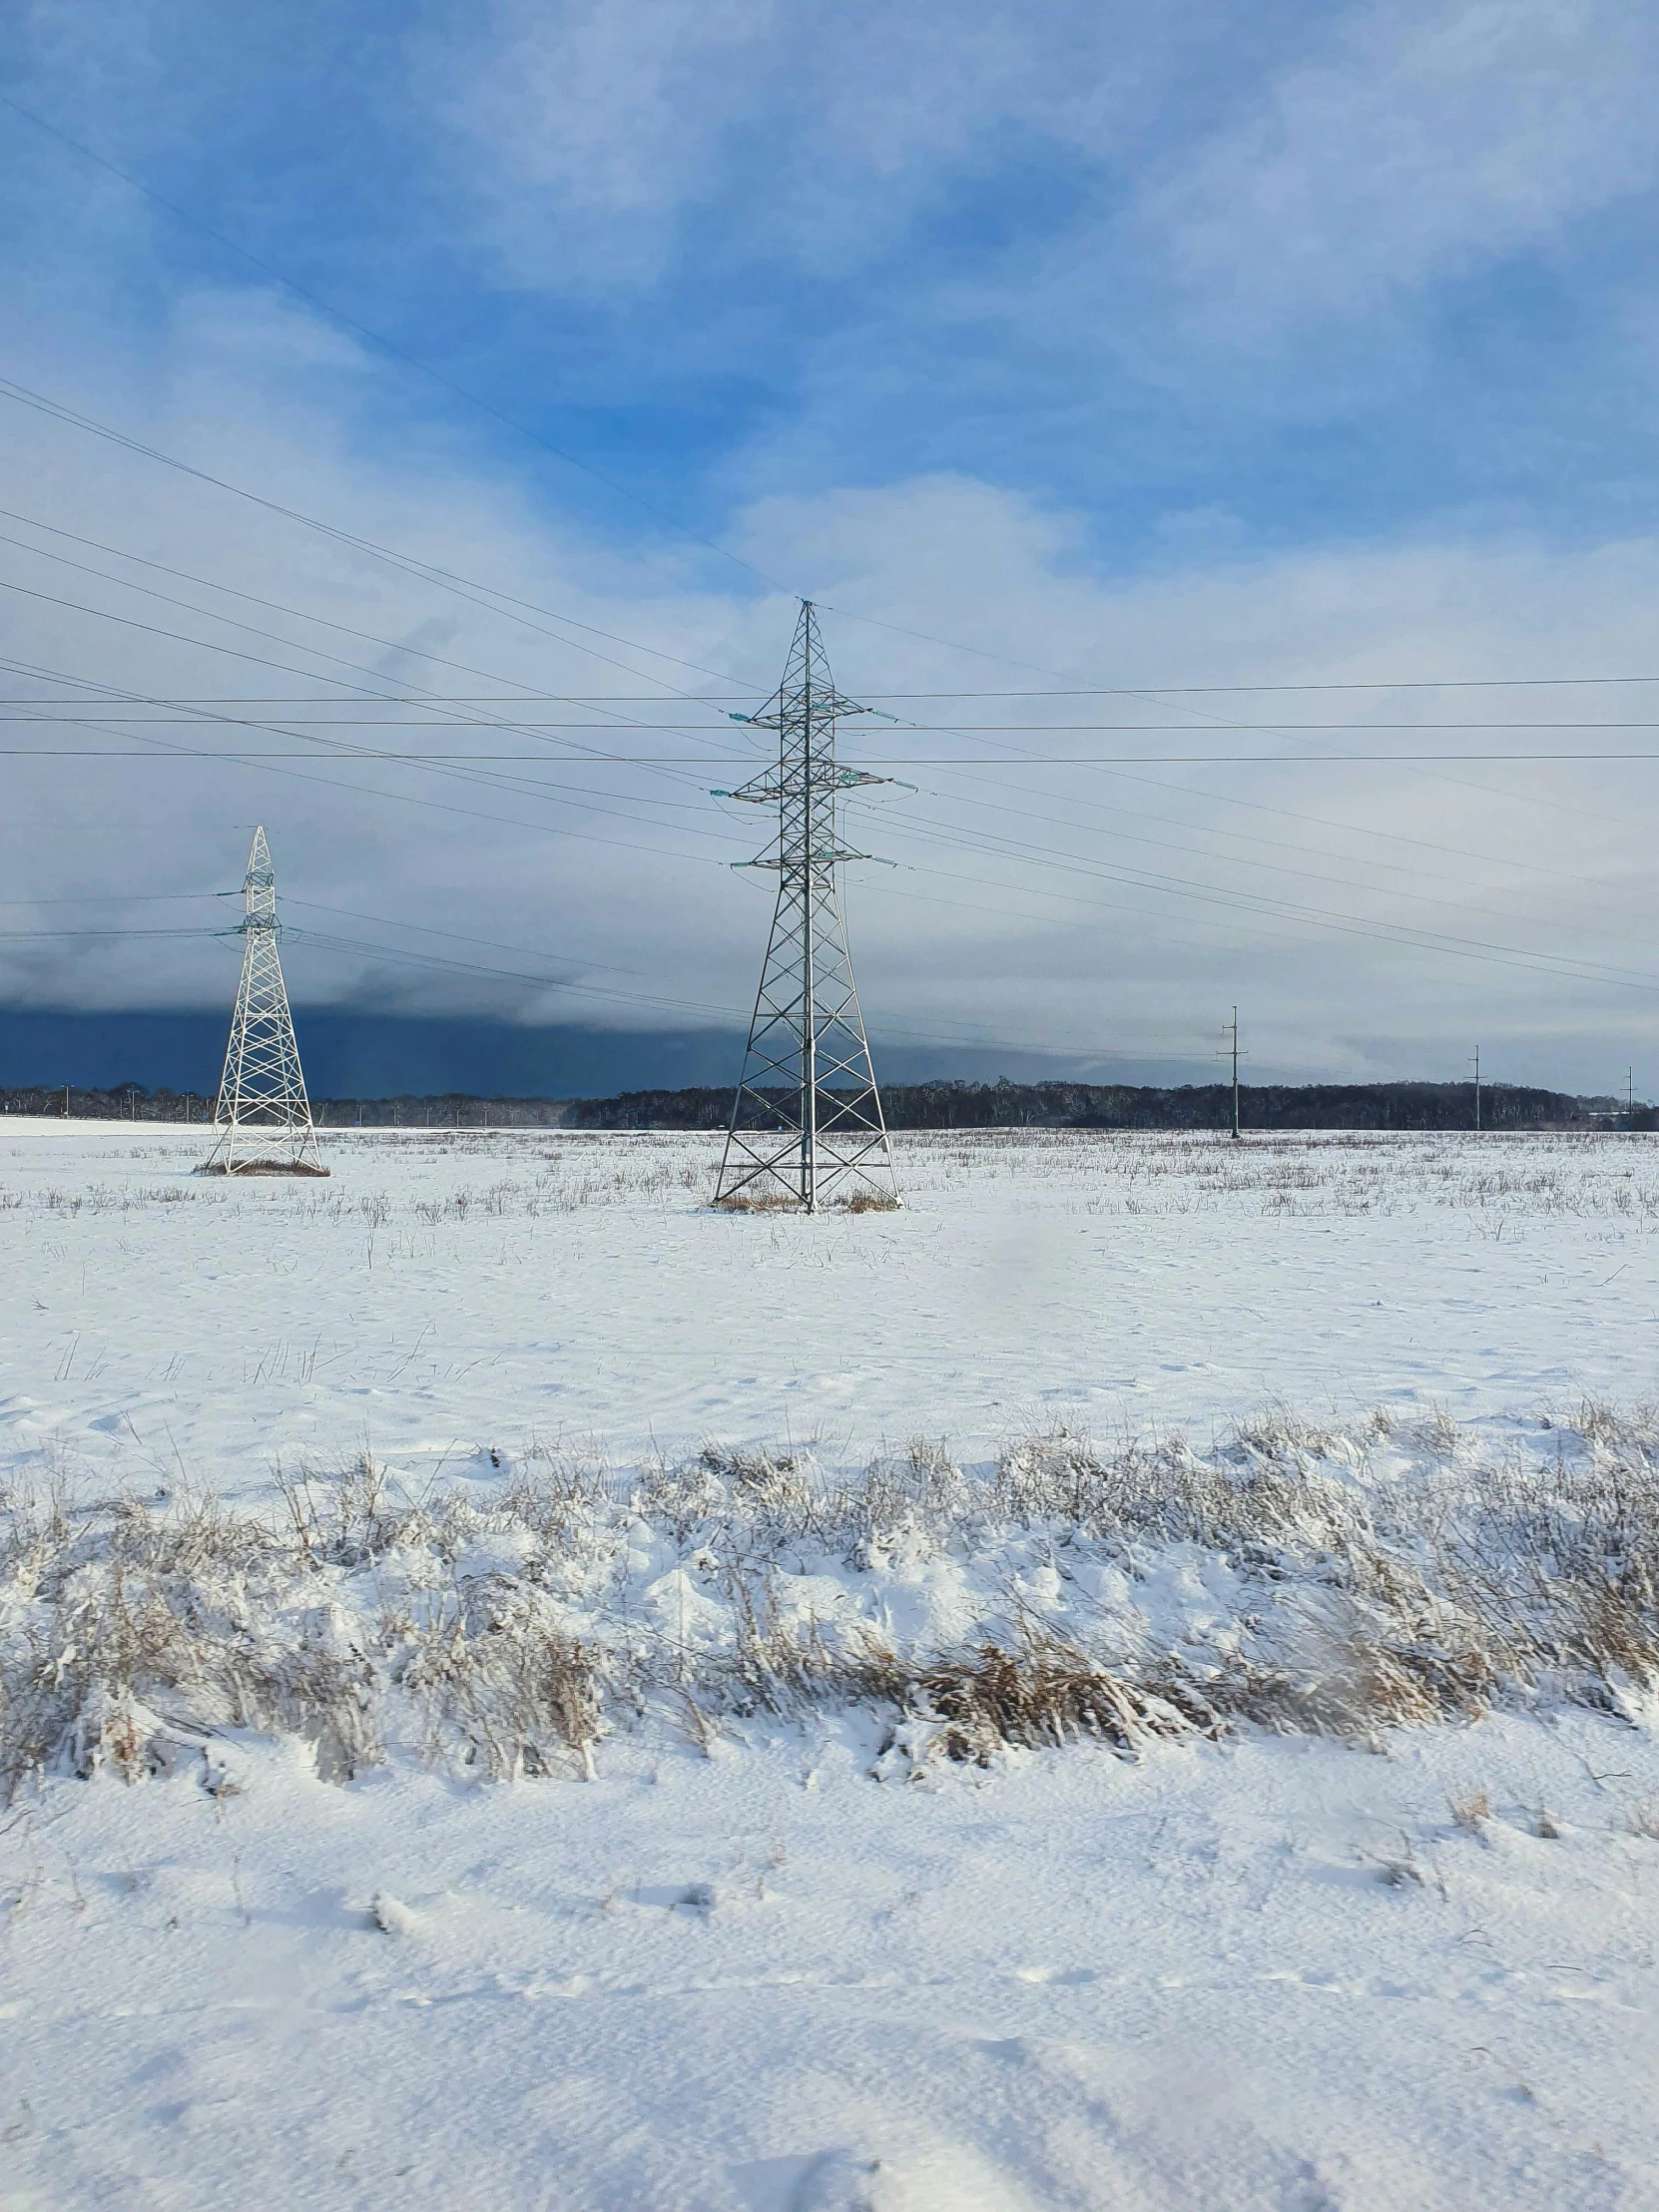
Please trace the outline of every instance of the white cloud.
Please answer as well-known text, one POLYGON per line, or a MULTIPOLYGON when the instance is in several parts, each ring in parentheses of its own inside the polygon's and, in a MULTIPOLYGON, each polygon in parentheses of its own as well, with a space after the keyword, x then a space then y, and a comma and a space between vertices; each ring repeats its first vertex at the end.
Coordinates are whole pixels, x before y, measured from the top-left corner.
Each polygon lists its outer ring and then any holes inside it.
POLYGON ((774 43, 776 0, 586 0, 553 9, 497 0, 487 39, 476 48, 452 110, 455 120, 501 158, 519 183, 544 186, 572 207, 618 215, 661 213, 692 187, 774 43))
POLYGON ((1147 130, 1161 94, 1191 67, 1194 35, 1225 14, 1209 8, 1181 27, 1124 4, 1029 12, 976 0, 926 7, 854 0, 829 14, 782 0, 593 0, 549 8, 537 0, 496 0, 483 35, 446 28, 417 68, 424 94, 456 135, 458 181, 486 204, 485 233, 511 278, 552 287, 658 275, 687 213, 739 190, 734 255, 786 258, 812 268, 850 267, 882 251, 960 166, 984 158, 992 133, 1013 126, 1097 161, 1147 130))
MULTIPOLYGON (((1565 769, 1257 771, 896 768, 911 783, 859 816, 858 835, 902 867, 856 871, 849 895, 861 982, 880 1033, 1152 1054, 1204 1049, 1219 1009, 1246 1004, 1260 1066, 1450 1071, 1474 1027, 1508 1073, 1598 1082, 1627 1038, 1659 1040, 1659 998, 1402 945, 1405 928, 1651 968, 1650 767, 1565 769), (1343 934, 1285 901, 1384 934, 1343 934)), ((1392 722, 1649 714, 1652 689, 1592 696, 1382 693, 1354 699, 900 701, 883 693, 1048 689, 1064 678, 1113 685, 1642 670, 1659 567, 1652 538, 1565 552, 1533 539, 1335 547, 1264 556, 1177 533, 1156 574, 1114 579, 1090 564, 1076 519, 968 478, 930 478, 758 506, 741 541, 772 573, 801 574, 823 593, 831 659, 843 687, 937 732, 997 722, 1055 725, 1000 738, 1035 751, 1296 751, 1272 720, 1351 723, 1309 746, 1433 748, 1379 727, 1392 722), (1056 680, 857 622, 860 614, 1058 672, 1056 680), (1112 719, 1180 726, 1113 736, 1063 727, 1112 719)), ((684 782, 550 754, 551 796, 320 761, 314 771, 362 793, 228 766, 8 765, 0 843, 14 927, 159 918, 139 896, 235 884, 252 820, 268 822, 287 896, 540 951, 607 1000, 294 945, 289 968, 299 997, 372 991, 402 1004, 652 1026, 689 1019, 651 998, 741 1010, 761 954, 766 891, 725 864, 757 848, 761 827, 706 798, 731 773, 689 758, 684 782), (433 798, 463 813, 430 812, 375 793, 433 798)), ((536 512, 510 483, 431 441, 367 459, 356 439, 366 368, 261 294, 194 301, 155 364, 148 413, 116 363, 40 352, 39 382, 252 488, 532 602, 766 687, 782 662, 792 609, 695 584, 671 548, 628 557, 536 512)), ((110 544, 540 691, 645 692, 655 687, 553 638, 528 614, 508 620, 74 432, 16 414, 10 504, 110 544)), ((6 594, 11 657, 170 697, 327 694, 318 649, 449 692, 490 692, 493 683, 244 605, 283 646, 2 548, 0 577, 317 672, 299 678, 6 594)), ((214 1003, 235 956, 212 940, 130 939, 123 945, 44 939, 0 945, 0 989, 13 1003, 214 1003)), ((511 967, 512 956, 299 911, 299 925, 511 967)), ((875 758, 965 750, 962 738, 865 725, 848 742, 875 758)), ((658 745, 619 725, 567 735, 617 750, 658 745)), ((214 592, 133 570, 134 577, 210 608, 214 592)), ((1464 744, 1526 750, 1549 739, 1497 730, 1464 744)), ((733 759, 720 708, 702 745, 733 759)), ((112 569, 107 557, 42 537, 33 542, 112 569)), ((466 734, 481 751, 518 749, 487 728, 466 734)), ((634 668, 664 667, 594 639, 634 668)))
MULTIPOLYGON (((981 306, 990 317, 1026 305, 1110 348, 1158 351, 1159 300, 1173 288, 1208 336, 1262 346, 1317 322, 1385 312, 1427 284, 1521 251, 1554 248, 1574 225, 1659 182, 1659 140, 1651 121, 1659 20, 1621 0, 1382 0, 1267 27, 1221 9, 1154 11, 1122 5, 1029 11, 973 0, 925 10, 857 0, 826 19, 780 0, 594 0, 549 9, 537 0, 497 0, 484 35, 450 31, 424 51, 424 92, 447 125, 458 188, 485 208, 483 232, 509 280, 558 290, 656 278, 695 213, 727 208, 713 263, 724 276, 772 259, 838 274, 875 261, 966 178, 990 178, 1044 147, 1072 182, 1028 215, 1025 254, 1005 263, 988 244, 981 306)), ((920 298, 960 280, 919 262, 911 282, 920 298)))
POLYGON ((1295 62, 1256 94, 1242 117, 1204 143, 1166 156, 1163 181, 1145 193, 1136 224, 1149 252, 1161 257, 1216 329, 1258 339, 1314 318, 1369 312, 1424 283, 1495 257, 1558 243, 1571 224, 1659 181, 1659 136, 1653 128, 1652 89, 1659 58, 1659 18, 1617 0, 1382 0, 1337 23, 1317 54, 1295 62))

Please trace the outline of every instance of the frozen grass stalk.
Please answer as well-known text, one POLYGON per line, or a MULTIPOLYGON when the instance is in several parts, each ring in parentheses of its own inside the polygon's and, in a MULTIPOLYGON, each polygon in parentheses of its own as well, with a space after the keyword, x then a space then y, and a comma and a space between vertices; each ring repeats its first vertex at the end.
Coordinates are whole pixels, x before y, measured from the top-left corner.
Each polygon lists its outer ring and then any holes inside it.
MULTIPOLYGON (((401 1745, 477 1779, 593 1774, 607 1732, 661 1721, 712 1749, 725 1719, 866 1709, 881 1715, 899 1768, 1093 1739, 1135 1754, 1163 1739, 1254 1726, 1376 1739, 1390 1726, 1473 1720, 1497 1699, 1545 1694, 1624 1713, 1659 1680, 1659 1418, 1595 1405, 1549 1427, 1545 1455, 1491 1449, 1438 1423, 1311 1420, 1281 1405, 1253 1415, 1203 1452, 1179 1436, 1127 1437, 1107 1450, 1066 1426, 1014 1439, 990 1471, 970 1473, 928 1439, 843 1475, 810 1453, 707 1446, 627 1475, 532 1442, 507 1484, 406 1486, 373 1451, 277 1473, 278 1513, 255 1517, 199 1492, 78 1499, 68 1470, 0 1500, 0 1784, 7 1794, 48 1771, 140 1778, 196 1761, 210 1781, 215 1731, 250 1728, 303 1738, 325 1777, 346 1780, 401 1745), (1172 1571, 1204 1592, 1192 1618, 1159 1610, 1172 1571), (892 1602, 925 1583, 939 1602, 899 1634, 892 1602)), ((1474 1787, 1452 1799, 1452 1821, 1477 1834, 1490 1809, 1474 1787)))

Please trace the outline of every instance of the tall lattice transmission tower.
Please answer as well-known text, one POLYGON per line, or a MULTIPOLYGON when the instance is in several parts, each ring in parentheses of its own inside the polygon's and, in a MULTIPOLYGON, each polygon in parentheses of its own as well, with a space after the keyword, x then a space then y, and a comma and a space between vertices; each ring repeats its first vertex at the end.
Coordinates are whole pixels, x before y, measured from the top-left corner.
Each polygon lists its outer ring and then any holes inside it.
POLYGON ((777 904, 716 1191, 717 1206, 771 1205, 817 1211, 826 1204, 897 1205, 891 1154, 837 899, 837 867, 866 855, 842 847, 837 834, 837 802, 850 789, 888 781, 835 763, 836 720, 869 711, 842 698, 833 687, 813 603, 804 601, 782 685, 764 712, 738 719, 779 733, 778 764, 726 796, 779 809, 776 846, 747 865, 778 871, 777 904))
POLYGON ((252 842, 245 882, 244 954, 240 981, 214 1121, 218 1136, 201 1173, 282 1173, 325 1176, 301 1070, 279 957, 275 873, 265 831, 258 827, 252 842))

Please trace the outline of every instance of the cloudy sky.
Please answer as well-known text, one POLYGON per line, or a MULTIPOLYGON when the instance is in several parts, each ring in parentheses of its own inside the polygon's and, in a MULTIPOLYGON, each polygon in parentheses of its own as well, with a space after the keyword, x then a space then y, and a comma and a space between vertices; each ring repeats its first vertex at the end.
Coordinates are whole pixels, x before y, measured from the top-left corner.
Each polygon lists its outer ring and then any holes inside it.
POLYGON ((1208 1076, 1233 1002, 1258 1074, 1464 1077, 1475 1044, 1490 1078, 1659 1089, 1659 960, 1651 853, 1659 821, 1659 16, 1612 0, 1012 4, 900 0, 501 0, 472 7, 309 0, 36 0, 0 26, 0 415, 7 465, 0 494, 0 1007, 165 1013, 227 1005, 237 957, 223 930, 254 822, 266 824, 280 876, 290 989, 306 1007, 648 1033, 742 1024, 770 918, 755 813, 710 796, 754 767, 754 739, 727 718, 776 684, 802 595, 817 600, 839 687, 893 718, 846 727, 843 753, 901 780, 855 810, 846 904, 871 1035, 914 1064, 1208 1076))

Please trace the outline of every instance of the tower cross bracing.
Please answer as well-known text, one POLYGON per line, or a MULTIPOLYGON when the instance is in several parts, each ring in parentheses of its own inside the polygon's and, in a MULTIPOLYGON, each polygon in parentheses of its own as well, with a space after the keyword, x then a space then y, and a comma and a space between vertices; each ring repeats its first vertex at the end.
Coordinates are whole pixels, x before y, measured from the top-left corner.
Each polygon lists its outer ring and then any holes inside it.
POLYGON ((873 1072, 837 894, 837 871, 843 862, 868 857, 839 843, 836 806, 845 792, 886 780, 836 763, 835 734, 839 718, 870 712, 839 696, 831 679, 813 603, 804 601, 782 685, 765 711, 738 719, 779 733, 778 763, 726 797, 778 808, 775 847, 744 865, 778 871, 778 898, 716 1191, 717 1206, 778 1205, 815 1212, 828 1203, 897 1204, 890 1146, 873 1072))
POLYGON ((288 1173, 324 1176, 298 1054, 279 956, 275 874, 265 830, 257 828, 252 841, 244 887, 245 913, 239 932, 244 938, 243 964, 214 1120, 216 1140, 202 1173, 288 1173))

